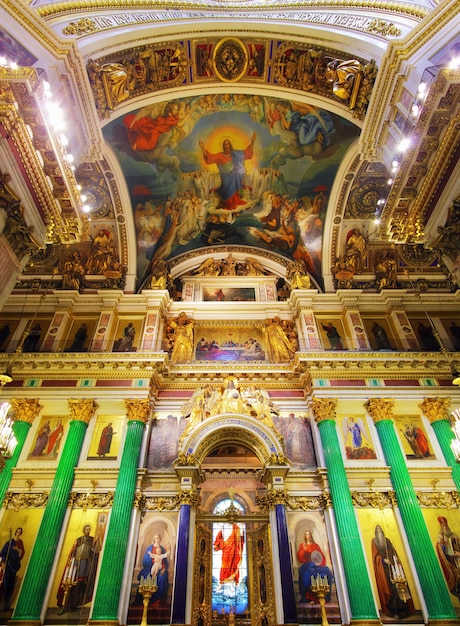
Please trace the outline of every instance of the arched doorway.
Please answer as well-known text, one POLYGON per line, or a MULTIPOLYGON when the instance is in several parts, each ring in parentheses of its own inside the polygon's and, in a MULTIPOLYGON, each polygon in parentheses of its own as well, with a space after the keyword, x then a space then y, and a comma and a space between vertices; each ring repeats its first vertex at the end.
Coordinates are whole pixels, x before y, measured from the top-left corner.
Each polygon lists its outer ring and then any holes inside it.
MULTIPOLYGON (((270 525, 268 511, 260 508, 258 503, 259 495, 264 492, 266 487, 262 479, 265 475, 265 467, 253 448, 241 440, 251 440, 246 429, 258 427, 240 416, 235 419, 244 421, 244 428, 236 428, 233 417, 221 417, 219 431, 214 430, 207 435, 214 443, 200 463, 201 482, 200 486, 201 502, 196 514, 192 602, 192 626, 206 626, 211 622, 220 626, 245 625, 256 625, 271 626, 275 624, 275 608, 270 525)), ((207 447, 204 440, 202 446, 207 447)))

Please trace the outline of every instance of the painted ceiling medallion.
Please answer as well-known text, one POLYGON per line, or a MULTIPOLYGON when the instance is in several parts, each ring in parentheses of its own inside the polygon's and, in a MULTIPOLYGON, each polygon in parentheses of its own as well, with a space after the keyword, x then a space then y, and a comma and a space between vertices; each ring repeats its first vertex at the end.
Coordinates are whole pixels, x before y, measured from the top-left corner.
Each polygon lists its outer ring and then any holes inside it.
POLYGON ((217 75, 222 81, 229 82, 235 82, 241 79, 246 73, 248 65, 248 54, 246 49, 242 42, 236 38, 227 38, 220 41, 216 46, 213 53, 214 68, 217 75))

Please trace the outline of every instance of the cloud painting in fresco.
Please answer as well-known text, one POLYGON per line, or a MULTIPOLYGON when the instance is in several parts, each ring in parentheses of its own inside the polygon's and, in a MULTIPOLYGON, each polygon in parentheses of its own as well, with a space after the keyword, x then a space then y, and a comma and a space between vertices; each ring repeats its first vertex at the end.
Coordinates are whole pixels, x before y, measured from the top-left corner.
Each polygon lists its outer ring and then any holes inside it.
POLYGON ((304 261, 309 272, 321 285, 321 246, 323 226, 329 197, 337 169, 348 147, 359 136, 359 129, 350 122, 338 116, 308 105, 274 98, 233 94, 185 98, 146 106, 105 126, 104 135, 116 153, 126 178, 132 202, 137 237, 138 281, 140 285, 156 259, 168 260, 188 251, 210 246, 233 244, 255 246, 304 261))

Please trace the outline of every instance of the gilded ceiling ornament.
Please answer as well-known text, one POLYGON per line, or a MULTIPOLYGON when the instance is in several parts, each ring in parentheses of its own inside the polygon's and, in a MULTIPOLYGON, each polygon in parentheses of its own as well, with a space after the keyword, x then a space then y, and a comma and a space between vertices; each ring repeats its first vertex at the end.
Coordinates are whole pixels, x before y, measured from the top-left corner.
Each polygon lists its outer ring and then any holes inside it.
POLYGON ((367 26, 366 30, 372 33, 381 35, 386 37, 390 36, 395 37, 399 37, 401 34, 401 29, 397 27, 392 23, 389 23, 383 20, 376 18, 371 21, 367 26))
POLYGON ((139 400, 125 400, 125 405, 127 412, 128 421, 140 421, 146 424, 150 416, 151 403, 149 399, 141 399, 139 400))
POLYGON ((432 398, 425 398, 419 406, 425 416, 431 423, 442 420, 446 420, 449 421, 449 417, 448 413, 450 406, 450 399, 432 398))
POLYGON ((82 421, 88 424, 95 412, 97 408, 97 404, 91 399, 80 400, 76 400, 70 399, 68 402, 70 410, 71 415, 70 419, 77 421, 82 421))
POLYGON ((62 31, 64 35, 76 35, 78 36, 94 32, 100 29, 92 19, 86 17, 81 19, 76 22, 70 22, 62 31))
POLYGON ((386 196, 388 186, 383 178, 369 178, 364 181, 358 180, 358 184, 354 185, 347 200, 347 208, 346 206, 347 217, 353 217, 357 219, 368 219, 374 217, 379 199, 386 196))
POLYGON ((15 415, 14 417, 15 421, 22 421, 27 423, 32 424, 34 420, 38 415, 41 409, 43 408, 36 399, 20 399, 12 398, 11 403, 13 407, 15 415))
POLYGON ((213 53, 213 62, 214 70, 218 78, 225 82, 235 82, 241 79, 245 74, 247 70, 249 61, 248 57, 248 53, 243 43, 238 38, 225 38, 218 42, 214 48, 213 53))
POLYGON ((424 244, 420 243, 410 243, 400 246, 399 253, 402 259, 409 265, 420 267, 426 267, 432 265, 438 256, 438 252, 431 249, 425 248, 424 244))
POLYGON ((369 399, 364 405, 367 411, 375 423, 384 420, 393 420, 393 415, 394 399, 385 399, 375 398, 373 399, 369 399))
POLYGON ((317 423, 327 420, 336 420, 336 410, 337 400, 330 398, 324 398, 322 399, 314 399, 312 403, 312 410, 314 418, 317 423))

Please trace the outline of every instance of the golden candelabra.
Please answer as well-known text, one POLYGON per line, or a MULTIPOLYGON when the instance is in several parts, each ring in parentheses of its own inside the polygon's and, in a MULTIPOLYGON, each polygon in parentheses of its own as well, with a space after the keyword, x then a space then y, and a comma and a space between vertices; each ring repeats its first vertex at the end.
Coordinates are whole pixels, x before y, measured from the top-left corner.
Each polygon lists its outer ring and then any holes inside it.
POLYGON ((395 585, 398 591, 398 595, 403 602, 405 602, 409 599, 410 595, 408 591, 408 586, 407 579, 401 564, 395 554, 393 558, 394 563, 391 566, 391 574, 390 578, 391 582, 395 585))
POLYGON ((76 578, 69 576, 69 572, 67 570, 63 579, 61 585, 64 591, 62 605, 59 610, 57 614, 62 615, 67 609, 67 602, 69 594, 72 588, 77 585, 78 581, 76 578))
POLYGON ((330 586, 327 577, 317 574, 316 577, 311 576, 311 590, 314 594, 318 596, 321 608, 322 626, 329 626, 326 613, 325 604, 325 597, 330 591, 330 586))
POLYGON ((158 588, 156 582, 156 577, 149 576, 147 577, 142 577, 138 589, 139 593, 143 596, 143 611, 142 618, 140 626, 147 626, 147 616, 149 601, 152 595, 156 592, 158 588))

